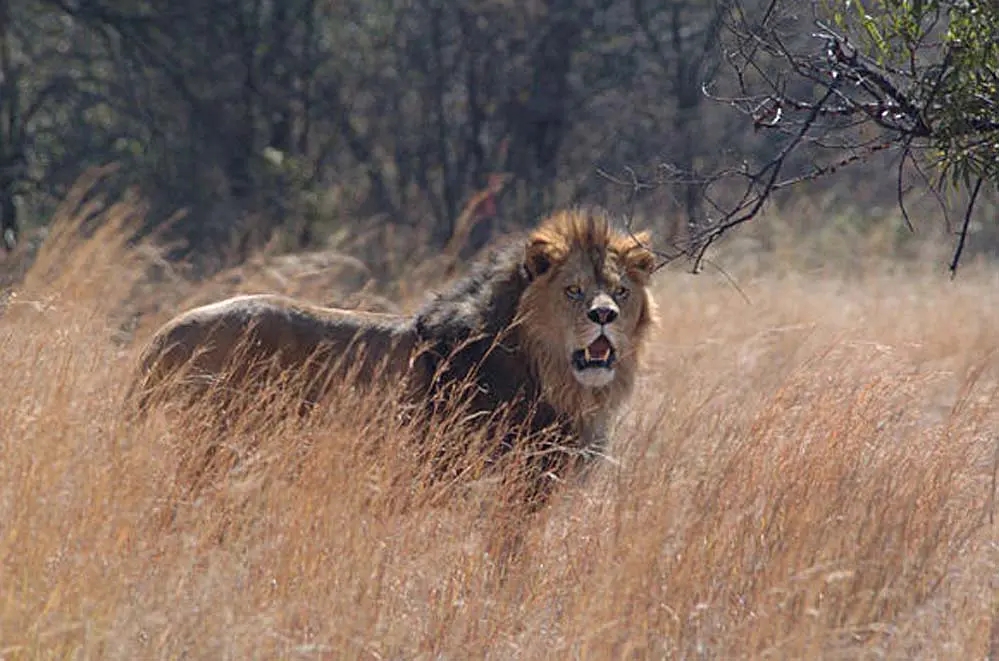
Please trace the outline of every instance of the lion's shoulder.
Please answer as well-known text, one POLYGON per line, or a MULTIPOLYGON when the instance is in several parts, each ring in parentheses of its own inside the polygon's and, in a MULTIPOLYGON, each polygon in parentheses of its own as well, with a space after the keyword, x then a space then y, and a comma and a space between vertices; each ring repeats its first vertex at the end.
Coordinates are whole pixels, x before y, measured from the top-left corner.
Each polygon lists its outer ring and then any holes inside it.
POLYGON ((415 315, 415 326, 422 340, 431 342, 460 343, 476 336, 494 336, 510 325, 515 317, 519 300, 527 285, 527 280, 522 267, 522 245, 515 240, 509 240, 472 266, 469 272, 429 298, 415 315))
POLYGON ((506 332, 513 326, 521 297, 529 282, 523 270, 523 241, 514 238, 494 249, 470 268, 469 272, 429 298, 414 316, 414 326, 421 343, 421 351, 414 361, 425 374, 433 375, 427 385, 433 393, 473 380, 476 386, 475 409, 492 409, 518 400, 536 398, 538 388, 525 355, 526 347, 521 346, 517 334, 506 332))

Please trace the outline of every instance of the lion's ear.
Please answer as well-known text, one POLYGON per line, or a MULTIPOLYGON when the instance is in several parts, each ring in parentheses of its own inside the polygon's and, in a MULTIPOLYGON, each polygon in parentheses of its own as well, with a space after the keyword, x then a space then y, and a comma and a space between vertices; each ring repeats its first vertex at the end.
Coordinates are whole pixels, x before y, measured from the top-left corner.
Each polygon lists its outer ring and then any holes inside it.
POLYGON ((525 254, 525 268, 532 279, 542 276, 552 268, 561 257, 561 252, 557 246, 545 237, 533 235, 527 244, 525 254))
POLYGON ((647 277, 652 273, 655 268, 655 255, 649 247, 651 244, 651 236, 646 230, 632 235, 633 242, 624 256, 628 270, 640 273, 647 277))

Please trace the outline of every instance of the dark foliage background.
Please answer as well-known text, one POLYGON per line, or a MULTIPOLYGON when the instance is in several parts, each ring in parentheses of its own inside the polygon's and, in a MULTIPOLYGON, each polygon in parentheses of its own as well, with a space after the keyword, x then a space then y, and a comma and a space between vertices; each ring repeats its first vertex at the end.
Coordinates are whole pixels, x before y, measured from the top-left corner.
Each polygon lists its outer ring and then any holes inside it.
POLYGON ((681 250, 696 246, 773 195, 813 195, 856 213, 858 223, 874 222, 867 210, 930 198, 952 205, 984 178, 979 204, 995 191, 996 8, 972 3, 830 3, 711 0, 339 0, 0 0, 0 211, 6 246, 46 220, 69 187, 90 166, 116 162, 118 167, 101 185, 115 193, 134 186, 150 204, 145 232, 159 227, 175 258, 184 258, 204 273, 242 262, 265 245, 286 251, 346 245, 364 235, 385 243, 388 230, 431 252, 447 246, 473 251, 498 230, 529 225, 552 207, 583 202, 603 204, 619 213, 636 214, 681 250), (850 64, 829 54, 831 42, 862 55, 865 69, 852 68, 857 80, 881 72, 925 114, 930 132, 914 136, 885 119, 899 102, 888 93, 852 95, 854 113, 826 111, 845 100, 839 85, 850 64), (932 170, 942 164, 957 195, 943 195, 932 170), (905 167, 918 156, 925 169, 905 167), (986 145, 966 159, 970 144, 986 145), (892 149, 869 149, 888 140, 892 149), (780 176, 769 179, 778 158, 780 176))

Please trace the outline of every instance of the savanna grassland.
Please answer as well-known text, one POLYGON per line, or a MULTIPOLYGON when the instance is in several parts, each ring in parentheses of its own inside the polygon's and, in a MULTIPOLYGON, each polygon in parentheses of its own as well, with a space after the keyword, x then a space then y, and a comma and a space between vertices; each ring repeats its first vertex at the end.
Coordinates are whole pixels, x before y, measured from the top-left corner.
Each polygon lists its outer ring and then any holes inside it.
MULTIPOLYGON (((699 276, 666 268, 654 282, 662 319, 632 406, 617 429, 611 455, 584 483, 567 485, 549 507, 526 525, 516 560, 497 561, 497 540, 519 523, 504 515, 489 480, 449 491, 423 486, 406 448, 428 440, 402 422, 389 403, 344 395, 343 405, 300 422, 259 410, 224 439, 244 461, 193 489, 184 478, 185 461, 216 432, 195 414, 159 414, 130 425, 120 407, 142 341, 174 307, 127 324, 135 296, 170 298, 141 282, 149 252, 125 247, 116 228, 134 212, 128 205, 104 212, 112 222, 88 241, 55 231, 0 316, 0 659, 882 659, 977 659, 999 656, 999 532, 992 519, 999 422, 999 269, 972 263, 952 282, 941 258, 900 263, 872 258, 843 266, 790 265, 778 256, 729 264, 742 293, 711 268, 699 276)), ((436 443, 460 445, 466 440, 438 425, 427 433, 436 443)))

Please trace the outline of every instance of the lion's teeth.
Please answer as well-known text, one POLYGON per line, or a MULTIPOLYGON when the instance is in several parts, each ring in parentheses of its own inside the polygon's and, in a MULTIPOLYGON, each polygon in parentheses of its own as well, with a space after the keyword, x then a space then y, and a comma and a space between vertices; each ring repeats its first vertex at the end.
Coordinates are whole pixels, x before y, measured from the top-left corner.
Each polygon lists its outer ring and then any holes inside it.
POLYGON ((584 353, 584 358, 586 362, 590 362, 591 360, 591 354, 590 349, 589 347, 585 347, 583 351, 584 353))

